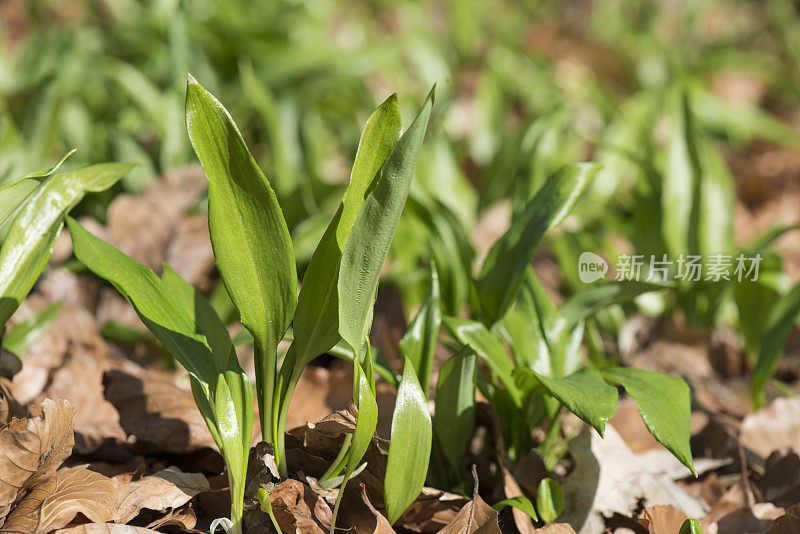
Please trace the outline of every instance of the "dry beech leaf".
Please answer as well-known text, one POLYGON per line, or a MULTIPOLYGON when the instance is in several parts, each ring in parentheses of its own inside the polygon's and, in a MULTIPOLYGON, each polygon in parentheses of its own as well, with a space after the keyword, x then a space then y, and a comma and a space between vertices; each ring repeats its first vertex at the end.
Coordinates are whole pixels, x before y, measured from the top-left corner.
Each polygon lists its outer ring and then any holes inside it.
POLYGON ((678 532, 681 526, 688 517, 685 513, 672 506, 655 505, 648 508, 644 511, 639 521, 644 527, 648 529, 648 534, 673 534, 678 532))
POLYGON ((296 532, 300 534, 324 534, 328 532, 332 515, 329 507, 324 500, 314 493, 310 487, 297 480, 289 479, 275 486, 270 492, 270 499, 275 517, 284 532, 296 532))
POLYGON ((207 214, 199 214, 185 217, 178 223, 170 242, 166 250, 166 262, 185 280, 200 290, 205 291, 211 289, 211 283, 210 276, 216 268, 210 239, 207 214))
POLYGON ((487 504, 476 494, 473 500, 464 505, 454 519, 452 523, 440 531, 440 534, 501 534, 498 522, 498 512, 487 504))
POLYGON ((800 400, 783 397, 778 397, 768 407, 745 417, 741 426, 741 440, 743 445, 764 458, 768 457, 773 450, 789 448, 800 454, 800 400))
POLYGON ((636 455, 631 451, 614 428, 607 425, 605 440, 594 431, 584 430, 569 445, 570 454, 575 462, 575 468, 562 485, 566 507, 559 519, 563 522, 571 524, 581 534, 597 534, 606 532, 603 517, 610 517, 617 513, 627 517, 644 501, 645 506, 653 504, 673 505, 691 517, 700 518, 706 515, 706 505, 702 500, 689 494, 666 476, 654 474, 660 470, 659 466, 636 455))
POLYGON ((368 508, 375 522, 375 526, 373 529, 369 530, 358 529, 358 532, 370 533, 371 534, 395 534, 395 532, 388 520, 371 504, 366 492, 366 487, 362 484, 360 484, 360 489, 363 502, 368 508))
POLYGON ((191 503, 187 504, 176 509, 170 510, 163 516, 149 523, 146 527, 155 529, 173 526, 178 527, 182 530, 191 530, 196 526, 197 518, 191 503))
POLYGON ((109 478, 89 470, 84 466, 64 468, 57 471, 55 475, 33 488, 13 509, 4 523, 4 530, 27 532, 48 532, 65 526, 71 522, 77 514, 81 514, 93 522, 104 523, 113 517, 117 505, 116 484, 109 478))
POLYGON ((166 249, 176 226, 184 216, 185 212, 197 201, 198 197, 207 187, 207 182, 199 165, 171 170, 162 177, 148 183, 143 194, 135 197, 125 194, 117 195, 109 206, 107 218, 107 227, 110 242, 122 251, 136 260, 158 271, 165 258, 166 249))
MULTIPOLYGON (((100 336, 94 317, 86 310, 80 307, 64 304, 55 321, 46 334, 22 355, 25 363, 20 372, 14 375, 12 382, 12 392, 20 403, 28 404, 41 394, 50 380, 53 370, 59 368, 71 349, 79 347, 91 351, 105 351, 105 342, 100 336)), ((40 296, 34 295, 28 297, 16 311, 11 322, 20 322, 50 304, 40 296)))
POLYGON ((111 523, 91 523, 64 529, 55 530, 54 534, 151 534, 158 532, 147 528, 111 523))
POLYGON ((0 517, 5 517, 21 490, 27 490, 49 479, 64 460, 72 453, 73 441, 72 421, 74 409, 68 401, 46 399, 41 403, 42 417, 27 419, 14 419, 0 431, 0 517))
POLYGON ((28 415, 25 407, 20 404, 13 396, 11 392, 11 383, 9 379, 5 377, 0 377, 0 425, 7 425, 12 418, 24 418, 28 415))
POLYGON ((145 448, 152 448, 154 452, 182 454, 188 453, 204 448, 215 448, 213 440, 189 390, 180 388, 169 376, 165 374, 131 367, 131 372, 114 369, 107 371, 104 376, 105 397, 118 411, 122 428, 129 434, 135 436, 138 442, 145 448))
POLYGON ((121 485, 118 489, 118 509, 114 522, 127 523, 139 514, 142 509, 147 509, 162 512, 182 506, 198 494, 211 489, 205 476, 199 473, 185 473, 174 467, 170 467, 152 475, 146 476, 136 481, 121 485))

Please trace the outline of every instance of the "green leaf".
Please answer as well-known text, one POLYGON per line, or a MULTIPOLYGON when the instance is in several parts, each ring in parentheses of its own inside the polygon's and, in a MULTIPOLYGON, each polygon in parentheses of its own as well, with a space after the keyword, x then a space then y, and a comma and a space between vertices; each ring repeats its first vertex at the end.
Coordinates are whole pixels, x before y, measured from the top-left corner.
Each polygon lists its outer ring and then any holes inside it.
POLYGON ((677 86, 672 91, 669 97, 670 126, 668 148, 668 158, 663 178, 661 201, 662 205, 662 230, 668 251, 674 255, 685 254, 691 252, 690 233, 694 206, 695 192, 699 186, 700 170, 696 138, 688 96, 682 86, 677 86))
POLYGON ((533 504, 527 497, 521 496, 517 496, 517 497, 505 499, 493 505, 492 508, 499 512, 509 506, 520 510, 532 518, 533 520, 538 521, 539 519, 533 504))
POLYGON ((698 240, 698 250, 702 255, 723 254, 731 254, 734 249, 733 236, 733 213, 736 202, 733 179, 725 161, 710 141, 704 140, 699 146, 699 151, 702 173, 700 177, 697 236, 698 240))
POLYGON ((240 314, 242 323, 253 335, 256 345, 255 363, 262 432, 267 440, 271 440, 273 431, 273 400, 277 371, 277 346, 290 324, 297 302, 297 275, 291 239, 277 198, 268 181, 248 150, 236 125, 223 105, 189 75, 186 98, 186 123, 191 143, 209 181, 209 228, 216 263, 226 287, 240 314))
POLYGON ((564 509, 564 497, 563 492, 559 484, 555 481, 549 478, 544 478, 540 483, 537 490, 536 501, 537 509, 541 518, 546 524, 555 521, 564 509))
POLYGON ((2 347, 20 356, 26 351, 47 333, 55 321, 61 308, 62 302, 59 301, 40 310, 24 321, 18 324, 2 338, 2 347))
POLYGON ((691 407, 689 386, 680 378, 655 372, 631 368, 616 367, 602 371, 603 377, 612 384, 623 386, 631 397, 636 400, 640 414, 649 432, 679 460, 695 474, 689 442, 690 436, 690 415, 691 407))
POLYGON ((428 387, 433 363, 436 344, 441 323, 441 299, 438 276, 435 265, 431 262, 431 279, 430 284, 419 311, 409 326, 408 330, 399 343, 399 348, 402 354, 410 359, 417 370, 419 381, 427 397, 428 387))
POLYGON ((617 281, 587 286, 572 296, 560 307, 560 311, 566 320, 568 326, 572 326, 589 317, 595 313, 612 305, 631 300, 642 294, 654 291, 662 291, 674 286, 666 283, 653 283, 633 281, 617 281))
POLYGON ((605 424, 616 412, 618 395, 616 388, 608 385, 598 371, 592 367, 584 367, 570 375, 560 378, 552 378, 536 373, 529 369, 519 369, 517 373, 532 373, 548 392, 577 416, 596 429, 600 436, 604 436, 605 424))
POLYGON ((385 162, 373 190, 369 192, 353 226, 342 253, 338 283, 339 303, 339 333, 358 353, 366 338, 380 272, 388 252, 409 192, 415 166, 426 130, 434 100, 435 88, 430 92, 417 117, 395 145, 385 162))
POLYGON ((298 374, 309 361, 333 347, 340 339, 338 330, 339 318, 339 304, 337 284, 342 251, 364 201, 365 192, 373 182, 400 135, 401 117, 396 95, 392 95, 375 110, 367 121, 361 136, 348 186, 344 194, 342 203, 313 254, 304 277, 294 320, 295 340, 288 358, 297 358, 296 363, 283 364, 287 369, 294 368, 298 374))
POLYGON ((13 221, 6 238, 0 246, 0 325, 4 324, 28 293, 50 258, 55 241, 64 221, 64 215, 83 198, 85 193, 106 190, 134 166, 127 164, 98 164, 74 171, 52 175, 33 192, 27 198, 13 221))
POLYGON ((417 380, 416 372, 410 360, 405 358, 403 377, 399 388, 391 426, 391 437, 384 484, 384 498, 387 518, 392 525, 419 495, 424 485, 430 456, 432 437, 432 426, 425 396, 417 380))
POLYGON ((686 519, 684 523, 680 526, 679 534, 703 534, 703 532, 699 522, 695 519, 686 519))
POLYGON ((494 336, 482 323, 467 319, 445 316, 443 320, 445 326, 453 337, 463 345, 468 345, 487 362, 491 371, 501 380, 517 403, 521 402, 521 394, 515 383, 513 376, 514 365, 501 341, 494 336))
POLYGON ((66 160, 77 150, 73 149, 65 155, 51 168, 47 170, 37 171, 29 173, 24 176, 6 183, 0 186, 0 244, 4 240, 17 213, 27 197, 48 177, 57 171, 66 160))
POLYGON ((490 326, 503 316, 518 292, 526 270, 532 259, 546 231, 558 225, 570 211, 580 195, 599 168, 591 164, 565 165, 551 176, 527 205, 524 211, 512 223, 510 228, 491 248, 483 265, 476 285, 479 299, 481 318, 485 325, 490 326))
POLYGON ((73 219, 67 218, 76 257, 98 276, 110 282, 133 306, 142 321, 189 373, 193 393, 199 409, 226 461, 232 492, 232 514, 234 521, 241 521, 247 460, 252 432, 253 401, 252 386, 239 365, 234 348, 221 321, 205 298, 167 266, 162 280, 151 269, 138 263, 115 248, 89 233, 73 219))
POLYGON ((436 388, 436 409, 433 421, 433 430, 445 456, 454 470, 460 469, 463 456, 469 445, 474 426, 477 355, 471 347, 467 346, 447 360, 440 369, 436 388))
POLYGON ((794 322, 800 313, 800 282, 777 301, 768 314, 761 338, 762 342, 753 376, 751 385, 754 402, 757 407, 762 407, 764 403, 764 386, 774 372, 775 367, 781 356, 783 347, 794 322))

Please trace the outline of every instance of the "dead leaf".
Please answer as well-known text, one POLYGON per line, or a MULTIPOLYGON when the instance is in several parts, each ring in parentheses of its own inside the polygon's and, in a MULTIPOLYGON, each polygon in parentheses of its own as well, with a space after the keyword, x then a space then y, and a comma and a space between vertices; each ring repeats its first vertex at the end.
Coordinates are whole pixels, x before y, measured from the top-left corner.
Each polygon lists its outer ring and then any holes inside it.
POLYGON ((672 506, 655 505, 648 508, 644 511, 639 521, 643 526, 647 528, 649 534, 676 534, 680 529, 681 525, 685 522, 687 518, 686 514, 672 506))
POLYGON ((118 411, 122 428, 129 434, 135 436, 141 446, 161 453, 165 452, 184 454, 203 448, 216 448, 213 440, 202 417, 196 407, 193 396, 189 390, 180 388, 169 376, 158 372, 132 368, 130 372, 114 369, 107 371, 104 376, 105 397, 118 411))
POLYGON ((183 506, 170 510, 163 516, 149 523, 147 526, 154 529, 172 526, 177 527, 183 531, 194 529, 197 523, 197 518, 191 503, 188 503, 183 506))
POLYGON ((111 523, 92 523, 63 529, 55 530, 53 534, 158 534, 157 531, 147 528, 111 523))
POLYGON ((121 485, 118 489, 118 509, 113 521, 123 523, 127 523, 137 516, 142 509, 147 509, 162 512, 182 506, 188 502, 196 495, 210 489, 209 483, 205 476, 199 473, 185 473, 174 467, 170 467, 156 473, 127 484, 121 485))
POLYGON ((365 485, 361 483, 360 489, 363 502, 367 507, 375 523, 374 527, 366 527, 359 525, 353 525, 349 528, 354 528, 355 526, 357 532, 362 532, 365 534, 395 534, 395 531, 389 522, 371 503, 367 495, 365 485))
POLYGON ((297 480, 289 479, 275 486, 270 492, 270 499, 275 517, 282 530, 286 532, 296 532, 300 534, 326 534, 329 530, 332 514, 330 509, 323 499, 316 495, 308 486, 297 480))
MULTIPOLYGON (((57 268, 44 275, 37 284, 39 291, 47 302, 60 302, 82 308, 93 313, 97 305, 99 290, 99 285, 95 280, 86 276, 79 276, 65 268, 57 268)), ((63 235, 69 232, 62 232, 63 235)))
POLYGON ((18 356, 15 354, 5 349, 0 348, 0 377, 7 379, 10 379, 21 370, 22 364, 18 356))
POLYGON ((780 397, 772 401, 769 406, 745 417, 741 426, 741 437, 742 445, 758 454, 763 458, 767 458, 773 451, 781 449, 791 449, 800 454, 800 404, 798 400, 785 397, 780 397))
MULTIPOLYGON (((92 313, 80 307, 64 304, 61 309, 53 325, 43 337, 27 350, 24 355, 24 364, 19 373, 15 374, 12 380, 12 392, 21 404, 28 404, 43 392, 50 380, 52 371, 61 366, 67 353, 74 347, 80 346, 87 350, 103 351, 105 343, 100 335, 92 313)), ((27 298, 17 310, 12 318, 14 322, 22 321, 49 304, 45 299, 38 295, 32 295, 27 298)))
POLYGON ((107 226, 110 242, 122 251, 136 260, 159 272, 165 259, 166 248, 177 224, 207 186, 207 182, 199 166, 190 166, 169 171, 163 176, 148 183, 143 194, 139 196, 123 194, 117 195, 109 205, 107 217, 107 226))
POLYGON ((286 428, 291 429, 302 426, 309 422, 319 421, 333 412, 344 409, 352 400, 352 365, 342 366, 335 365, 330 369, 317 366, 310 366, 303 372, 291 401, 288 414, 286 428))
POLYGON ((211 289, 210 275, 216 270, 215 262, 209 234, 208 216, 204 213, 185 217, 177 224, 166 251, 166 262, 188 282, 200 290, 205 291, 211 289))
POLYGON ((450 525, 441 530, 439 534, 500 534, 501 532, 498 522, 498 512, 487 504, 476 494, 472 500, 463 506, 450 525))
POLYGON ((20 419, 27 417, 27 411, 13 396, 11 392, 11 383, 9 379, 5 377, 0 377, 0 425, 7 425, 12 418, 20 419))
POLYGON ((110 520, 115 513, 117 501, 116 484, 109 478, 89 470, 84 466, 58 469, 55 475, 36 486, 16 505, 7 518, 3 528, 7 530, 26 532, 48 532, 66 526, 80 513, 94 523, 103 523, 110 520))
POLYGON ((75 410, 68 401, 45 399, 41 406, 43 416, 30 419, 14 419, 5 427, 0 430, 0 517, 5 517, 19 494, 49 479, 60 465, 72 452, 73 442, 72 419, 75 410))
POLYGON ((604 440, 593 431, 584 430, 569 445, 570 453, 575 463, 575 468, 562 484, 566 507, 559 520, 570 524, 581 534, 605 533, 603 517, 611 517, 616 513, 628 517, 643 499, 645 505, 661 504, 674 506, 692 517, 699 518, 706 514, 706 505, 699 499, 689 494, 667 477, 653 474, 659 468, 648 461, 643 461, 628 448, 616 430, 609 426, 604 440))
POLYGON ((783 509, 779 509, 768 503, 757 503, 752 509, 745 507, 739 509, 729 514, 722 518, 717 522, 718 530, 721 534, 748 534, 758 532, 763 532, 770 527, 772 521, 780 517, 783 513, 783 509))

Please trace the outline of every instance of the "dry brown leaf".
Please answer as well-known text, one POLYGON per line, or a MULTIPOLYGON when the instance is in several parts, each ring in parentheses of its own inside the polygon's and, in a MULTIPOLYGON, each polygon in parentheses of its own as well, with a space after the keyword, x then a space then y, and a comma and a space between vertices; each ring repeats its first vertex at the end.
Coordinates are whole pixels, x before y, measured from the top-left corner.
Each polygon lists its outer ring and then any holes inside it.
POLYGON ((118 509, 113 521, 123 523, 127 523, 139 514, 142 509, 147 509, 162 512, 182 506, 198 494, 211 489, 205 476, 199 473, 185 473, 174 467, 170 467, 154 474, 120 486, 118 490, 118 509))
POLYGON ((329 507, 324 500, 315 494, 310 487, 297 480, 289 479, 275 486, 270 492, 270 499, 275 517, 282 530, 286 532, 296 532, 300 534, 324 534, 328 532, 332 515, 329 507))
POLYGON ((181 454, 192 452, 202 448, 216 448, 213 440, 202 417, 196 407, 193 396, 189 390, 180 388, 167 374, 130 367, 131 372, 114 369, 108 371, 104 374, 105 397, 118 411, 122 428, 129 434, 133 435, 142 446, 161 453, 166 452, 181 454))
POLYGON ((40 294, 49 302, 56 302, 60 301, 64 304, 83 308, 93 313, 98 301, 99 286, 95 280, 85 276, 79 276, 65 268, 57 268, 44 275, 37 284, 40 294))
POLYGON ((424 486, 420 494, 399 519, 397 524, 415 532, 428 533, 433 533, 437 532, 452 522, 459 511, 468 501, 464 497, 424 486))
POLYGON ((159 270, 165 258, 166 249, 176 226, 190 207, 196 202, 199 195, 208 185, 199 165, 171 170, 163 176, 148 183, 143 194, 136 197, 125 194, 117 195, 109 205, 107 219, 107 225, 110 242, 125 253, 155 270, 159 270))
POLYGON ((319 421, 333 412, 344 409, 352 400, 352 365, 346 366, 335 366, 331 369, 315 366, 310 366, 303 372, 291 401, 288 414, 286 428, 291 429, 302 426, 309 422, 319 421))
POLYGON ((157 531, 147 528, 111 523, 92 523, 53 531, 55 534, 157 534, 157 531))
POLYGON ((210 275, 215 271, 215 262, 209 234, 208 219, 206 213, 184 217, 177 225, 166 251, 166 262, 188 282, 200 290, 205 291, 211 289, 210 275))
POLYGON ((722 518, 717 522, 718 532, 721 534, 741 534, 760 533, 766 531, 772 523, 772 521, 782 516, 785 510, 774 507, 769 503, 759 503, 751 508, 744 507, 738 509, 722 518))
POLYGON ((686 514, 672 506, 655 505, 648 508, 644 511, 639 521, 647 529, 649 534, 676 534, 680 529, 681 525, 685 522, 687 518, 686 514))
POLYGON ((607 426, 605 439, 600 438, 595 431, 584 430, 570 444, 569 449, 576 466, 562 484, 566 507, 560 518, 561 522, 570 523, 580 534, 592 534, 606 532, 603 517, 612 517, 615 513, 627 517, 643 502, 646 506, 658 504, 675 506, 691 517, 700 518, 706 515, 706 507, 702 500, 689 494, 664 475, 655 475, 662 468, 650 460, 644 461, 630 450, 613 427, 607 426))
POLYGON ((21 370, 22 366, 21 361, 17 355, 5 349, 0 348, 0 377, 7 379, 10 379, 21 370))
POLYGON ((454 519, 452 523, 440 531, 440 534, 501 534, 498 522, 498 512, 487 504, 476 494, 473 500, 464 505, 454 519))
MULTIPOLYGON (((79 346, 90 351, 104 351, 105 343, 100 335, 92 313, 80 307, 64 304, 61 309, 53 325, 44 336, 24 353, 24 365, 19 373, 15 374, 12 383, 12 392, 20 403, 26 404, 32 401, 44 391, 51 377, 53 370, 59 368, 70 350, 79 346)), ((13 322, 22 321, 49 304, 45 299, 38 295, 28 296, 12 317, 13 322)))
POLYGON ((25 407, 20 404, 13 396, 11 392, 11 382, 8 378, 0 376, 0 425, 7 425, 12 418, 24 418, 28 415, 25 407))
POLYGON ((745 417, 741 426, 741 437, 742 445, 758 454, 763 458, 767 458, 775 450, 790 448, 800 454, 800 401, 785 397, 778 397, 764 409, 745 417))
POLYGON ((151 522, 147 526, 154 529, 173 526, 179 528, 183 531, 194 529, 197 523, 197 518, 191 503, 187 504, 176 509, 169 510, 165 515, 151 522))
POLYGON ((46 532, 61 528, 69 524, 80 513, 94 523, 105 523, 113 517, 117 505, 116 485, 112 479, 89 470, 84 466, 58 469, 55 475, 36 486, 16 505, 7 518, 3 528, 7 530, 33 533, 46 532))
POLYGON ((72 452, 73 442, 72 418, 75 410, 68 401, 45 399, 41 406, 43 416, 30 419, 14 419, 5 427, 0 430, 0 517, 5 517, 21 491, 29 489, 49 479, 60 465, 72 452))
POLYGON ((105 399, 103 389, 103 373, 111 365, 103 350, 89 349, 81 344, 70 349, 61 367, 54 371, 49 385, 44 393, 49 397, 67 399, 75 407, 74 428, 76 435, 75 451, 84 454, 91 452, 108 439, 120 442, 126 441, 126 435, 119 423, 119 414, 112 404, 105 399))

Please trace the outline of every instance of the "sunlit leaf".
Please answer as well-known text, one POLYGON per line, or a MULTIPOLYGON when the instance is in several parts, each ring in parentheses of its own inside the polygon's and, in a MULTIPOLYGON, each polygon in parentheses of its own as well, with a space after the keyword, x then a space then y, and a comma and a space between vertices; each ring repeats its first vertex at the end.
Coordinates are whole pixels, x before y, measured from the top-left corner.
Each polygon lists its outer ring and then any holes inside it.
POLYGON ((418 371, 418 378, 423 390, 427 394, 439 330, 441 323, 441 313, 440 309, 441 299, 438 276, 435 266, 431 263, 431 279, 430 284, 419 311, 409 326, 408 330, 399 343, 399 349, 404 356, 409 358, 414 366, 418 371))

